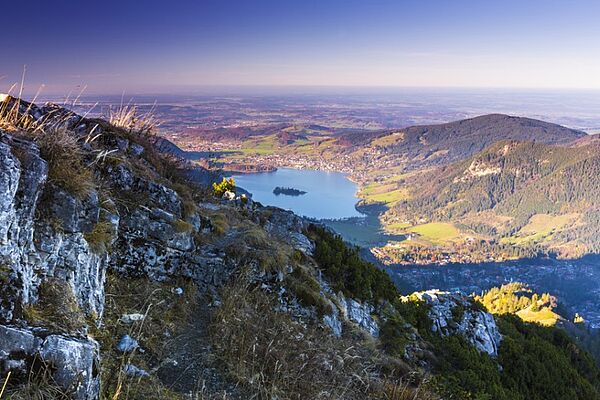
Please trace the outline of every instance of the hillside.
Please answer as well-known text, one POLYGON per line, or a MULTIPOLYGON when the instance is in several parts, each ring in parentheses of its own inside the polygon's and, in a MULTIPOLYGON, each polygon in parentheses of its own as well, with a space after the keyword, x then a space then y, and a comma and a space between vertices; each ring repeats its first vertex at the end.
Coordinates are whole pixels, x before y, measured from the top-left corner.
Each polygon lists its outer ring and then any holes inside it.
POLYGON ((593 360, 558 328, 547 328, 504 317, 495 317, 465 295, 432 290, 402 297, 386 273, 360 258, 360 252, 329 231, 285 211, 257 204, 233 191, 221 197, 209 187, 189 180, 191 163, 158 151, 150 128, 135 119, 87 119, 52 103, 39 107, 7 96, 0 104, 0 375, 8 399, 83 399, 348 399, 433 400, 443 398, 546 399, 600 399, 600 374, 593 360))
POLYGON ((597 144, 575 147, 561 147, 531 142, 499 142, 472 157, 449 165, 415 173, 403 180, 402 184, 408 194, 392 206, 385 216, 388 225, 402 223, 408 231, 414 226, 441 222, 451 224, 466 236, 519 247, 544 249, 567 256, 575 256, 600 250, 597 227, 600 210, 596 201, 600 193, 600 149, 597 144))
POLYGON ((212 163, 226 168, 239 169, 241 165, 260 165, 272 167, 286 166, 308 168, 332 169, 349 173, 362 182, 368 182, 427 167, 446 164, 469 157, 497 141, 508 140, 533 141, 550 144, 568 144, 586 138, 585 133, 542 121, 499 114, 492 114, 444 124, 414 126, 392 130, 369 130, 333 128, 310 125, 272 125, 247 128, 222 128, 210 131, 195 132, 191 131, 178 136, 176 141, 186 147, 209 150, 212 163))
POLYGON ((527 118, 510 116, 501 114, 491 114, 464 120, 437 125, 414 126, 383 134, 379 133, 370 135, 360 134, 352 136, 342 136, 338 141, 352 146, 355 150, 362 154, 364 147, 370 148, 377 160, 384 165, 396 162, 402 161, 407 169, 413 170, 428 166, 445 164, 466 158, 484 149, 495 142, 505 140, 532 141, 550 144, 568 144, 580 138, 587 136, 585 133, 542 121, 527 118))

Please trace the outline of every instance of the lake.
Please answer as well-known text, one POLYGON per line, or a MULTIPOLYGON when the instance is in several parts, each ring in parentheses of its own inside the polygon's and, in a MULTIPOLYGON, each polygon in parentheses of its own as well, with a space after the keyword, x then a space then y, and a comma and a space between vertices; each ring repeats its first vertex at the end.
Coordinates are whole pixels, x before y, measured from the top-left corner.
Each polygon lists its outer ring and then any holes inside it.
POLYGON ((358 188, 357 184, 349 180, 346 174, 335 172, 281 168, 273 172, 233 175, 237 185, 252 193, 252 199, 266 205, 274 206, 293 211, 298 215, 318 219, 335 219, 365 216, 356 210, 355 205, 359 200, 356 195, 358 188), (291 196, 282 194, 278 195, 273 194, 274 187, 289 187, 307 192, 306 194, 298 196, 291 196))

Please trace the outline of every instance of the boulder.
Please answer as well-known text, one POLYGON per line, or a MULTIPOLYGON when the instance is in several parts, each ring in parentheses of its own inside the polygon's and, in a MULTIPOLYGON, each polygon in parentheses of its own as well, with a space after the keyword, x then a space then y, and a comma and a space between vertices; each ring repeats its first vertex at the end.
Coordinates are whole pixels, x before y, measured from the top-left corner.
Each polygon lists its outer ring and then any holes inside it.
POLYGON ((43 361, 52 372, 54 382, 75 399, 82 400, 98 399, 99 389, 98 363, 99 359, 99 346, 94 340, 87 338, 73 338, 60 335, 50 335, 45 337, 31 330, 26 329, 0 325, 0 371, 3 376, 10 370, 17 376, 28 376, 31 360, 37 358, 43 361))

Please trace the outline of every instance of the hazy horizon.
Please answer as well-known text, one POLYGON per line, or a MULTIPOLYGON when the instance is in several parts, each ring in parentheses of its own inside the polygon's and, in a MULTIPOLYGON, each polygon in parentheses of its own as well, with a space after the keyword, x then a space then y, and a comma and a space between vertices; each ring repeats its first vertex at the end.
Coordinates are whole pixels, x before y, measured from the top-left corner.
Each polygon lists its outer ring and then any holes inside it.
POLYGON ((595 19, 600 13, 600 3, 586 0, 577 2, 577 8, 566 2, 537 0, 531 1, 482 2, 467 0, 454 2, 382 1, 369 2, 353 1, 201 1, 183 0, 168 5, 156 0, 140 2, 109 0, 96 4, 69 1, 51 3, 36 0, 27 3, 11 2, 3 6, 6 41, 0 68, 0 88, 21 80, 23 65, 27 66, 26 86, 34 93, 42 83, 46 94, 61 94, 86 88, 90 94, 131 93, 173 93, 205 86, 286 87, 470 88, 543 89, 600 89, 600 76, 597 72, 600 61, 600 28, 595 19), (27 16, 27 29, 23 29, 23 16, 27 16))

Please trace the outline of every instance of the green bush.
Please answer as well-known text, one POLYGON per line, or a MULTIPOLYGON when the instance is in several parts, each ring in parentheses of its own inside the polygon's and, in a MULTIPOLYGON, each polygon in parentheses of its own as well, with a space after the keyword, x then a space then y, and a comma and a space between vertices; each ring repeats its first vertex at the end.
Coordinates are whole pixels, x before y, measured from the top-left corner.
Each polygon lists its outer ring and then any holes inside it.
POLYGON ((235 182, 233 178, 228 178, 230 179, 223 178, 223 180, 219 183, 213 183, 213 191, 214 195, 218 197, 222 197, 225 192, 229 191, 234 192, 235 190, 235 182))

